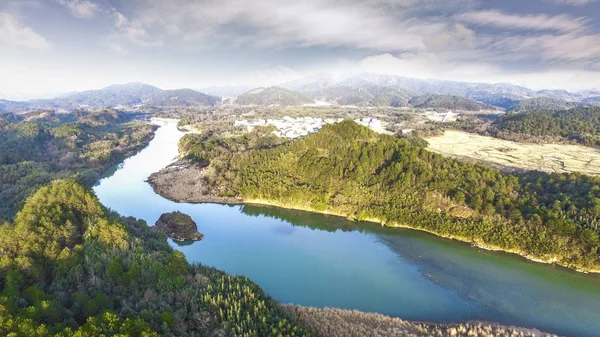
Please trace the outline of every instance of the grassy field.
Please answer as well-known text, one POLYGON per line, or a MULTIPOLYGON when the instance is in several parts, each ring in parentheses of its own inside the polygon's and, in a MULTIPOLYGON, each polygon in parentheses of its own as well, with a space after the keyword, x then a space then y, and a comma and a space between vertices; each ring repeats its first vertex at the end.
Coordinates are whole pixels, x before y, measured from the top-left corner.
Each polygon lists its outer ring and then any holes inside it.
POLYGON ((451 157, 464 160, 479 162, 510 171, 519 169, 561 173, 568 172, 578 172, 589 175, 600 175, 600 151, 593 148, 576 145, 552 144, 542 144, 520 143, 458 131, 446 131, 444 135, 427 138, 429 145, 429 150, 451 157))

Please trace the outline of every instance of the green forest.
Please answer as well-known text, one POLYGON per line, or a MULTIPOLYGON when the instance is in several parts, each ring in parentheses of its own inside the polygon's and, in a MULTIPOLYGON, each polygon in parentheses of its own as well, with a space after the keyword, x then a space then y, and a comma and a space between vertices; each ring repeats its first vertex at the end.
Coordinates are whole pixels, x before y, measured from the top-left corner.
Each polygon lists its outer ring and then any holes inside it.
POLYGON ((552 110, 536 109, 519 112, 510 112, 490 122, 489 117, 475 118, 463 118, 455 123, 437 124, 440 128, 447 127, 513 141, 524 142, 551 143, 574 143, 594 147, 600 146, 600 107, 580 107, 567 110, 552 110))
POLYGON ((600 107, 594 107, 590 108, 576 108, 568 110, 555 111, 549 110, 535 110, 519 113, 510 113, 500 117, 492 124, 492 128, 489 131, 492 136, 513 140, 538 141, 568 141, 577 143, 588 146, 600 146, 600 107))
POLYGON ((12 223, 0 224, 0 335, 13 337, 122 336, 312 336, 309 332, 296 324, 276 301, 269 297, 257 286, 246 277, 233 277, 217 270, 199 265, 189 265, 182 254, 171 249, 164 234, 151 231, 144 221, 121 217, 117 214, 106 211, 94 195, 73 180, 60 180, 38 190, 25 204, 12 223))
POLYGON ((76 111, 70 114, 60 114, 52 112, 38 112, 19 115, 6 114, 0 116, 0 221, 12 219, 27 197, 31 195, 39 188, 56 179, 70 177, 87 186, 91 186, 105 170, 147 145, 153 135, 154 126, 134 121, 136 115, 106 109, 94 111, 76 111))
POLYGON ((384 224, 405 226, 429 231, 441 235, 521 254, 583 270, 598 270, 600 266, 599 255, 600 179, 576 174, 548 174, 533 172, 520 175, 502 173, 490 168, 456 161, 428 151, 418 139, 404 139, 376 133, 351 121, 323 126, 320 131, 301 139, 277 145, 272 140, 262 144, 256 140, 243 146, 229 146, 242 140, 219 139, 207 142, 200 136, 183 137, 179 149, 190 158, 209 166, 212 173, 203 184, 210 187, 213 193, 226 196, 240 196, 244 199, 274 202, 279 205, 340 214, 359 220, 375 220, 384 224))

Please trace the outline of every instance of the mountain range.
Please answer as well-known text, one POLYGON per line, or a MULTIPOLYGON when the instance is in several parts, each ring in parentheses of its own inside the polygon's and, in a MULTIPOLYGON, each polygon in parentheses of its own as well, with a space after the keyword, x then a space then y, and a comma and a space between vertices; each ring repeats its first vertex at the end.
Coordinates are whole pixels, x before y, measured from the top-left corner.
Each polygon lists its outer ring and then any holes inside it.
POLYGON ((313 104, 315 100, 337 105, 372 107, 378 106, 465 110, 469 111, 492 110, 498 107, 507 110, 520 110, 540 108, 547 109, 562 109, 579 106, 600 105, 600 91, 589 90, 577 92, 570 92, 563 90, 541 90, 537 91, 524 87, 507 83, 499 83, 495 84, 416 79, 393 75, 385 75, 365 73, 339 77, 328 75, 317 75, 281 84, 277 86, 256 88, 237 86, 209 87, 199 91, 188 89, 164 90, 148 84, 136 83, 113 85, 100 89, 69 93, 50 99, 38 99, 26 101, 13 101, 0 99, 0 112, 20 112, 39 109, 73 109, 83 107, 127 107, 132 108, 157 107, 203 107, 221 104, 256 105, 300 105, 313 104), (231 98, 222 101, 220 97, 231 98))
POLYGON ((52 99, 40 99, 23 102, 18 102, 21 104, 9 103, 0 104, 0 108, 4 107, 4 110, 11 112, 7 107, 17 108, 26 107, 30 109, 41 108, 66 109, 70 109, 82 107, 115 107, 124 106, 128 107, 145 106, 156 106, 160 107, 165 106, 213 106, 219 102, 219 97, 209 95, 190 89, 186 89, 164 90, 151 85, 140 83, 130 83, 126 84, 112 85, 101 89, 78 92, 66 94, 52 99))

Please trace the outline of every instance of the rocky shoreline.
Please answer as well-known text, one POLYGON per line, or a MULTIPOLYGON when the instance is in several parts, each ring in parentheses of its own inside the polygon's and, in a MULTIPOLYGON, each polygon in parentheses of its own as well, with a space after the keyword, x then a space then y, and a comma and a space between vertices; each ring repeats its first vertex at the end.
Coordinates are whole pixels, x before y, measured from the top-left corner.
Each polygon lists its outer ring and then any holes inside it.
POLYGON ((538 330, 511 326, 506 326, 495 323, 479 322, 451 323, 435 323, 406 321, 401 319, 375 313, 366 313, 355 310, 349 310, 330 308, 318 308, 293 305, 285 305, 284 310, 301 323, 323 336, 338 337, 397 337, 402 336, 409 337, 444 337, 448 336, 465 337, 557 337, 557 335, 545 333, 538 330))
MULTIPOLYGON (((279 207, 283 208, 300 210, 304 211, 350 218, 347 214, 344 214, 333 211, 318 211, 308 207, 303 207, 296 205, 285 204, 268 200, 245 200, 239 197, 224 197, 211 194, 208 189, 202 188, 202 177, 207 174, 206 168, 201 168, 190 162, 184 160, 180 160, 153 174, 146 180, 152 187, 155 193, 175 202, 233 204, 254 204, 279 207)), ((600 273, 600 270, 594 269, 585 270, 560 263, 554 259, 544 259, 526 254, 515 250, 506 250, 495 246, 489 245, 479 242, 474 242, 470 239, 451 235, 442 235, 425 229, 413 227, 405 224, 393 223, 385 223, 378 219, 365 219, 364 221, 376 223, 383 226, 404 228, 428 232, 439 237, 455 240, 468 243, 475 247, 492 251, 499 251, 520 256, 534 262, 548 264, 553 264, 579 272, 586 273, 600 273)))
POLYGON ((203 177, 207 174, 206 168, 202 168, 186 160, 179 160, 163 169, 150 175, 146 181, 150 184, 155 193, 175 202, 202 203, 237 204, 243 204, 243 199, 236 197, 224 197, 211 194, 203 185, 203 177))

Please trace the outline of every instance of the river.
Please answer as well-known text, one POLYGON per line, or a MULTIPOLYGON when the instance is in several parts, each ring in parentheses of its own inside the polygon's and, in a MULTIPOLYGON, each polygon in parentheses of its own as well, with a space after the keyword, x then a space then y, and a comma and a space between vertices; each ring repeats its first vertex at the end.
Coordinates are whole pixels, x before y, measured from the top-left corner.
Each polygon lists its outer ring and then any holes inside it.
POLYGON ((600 275, 583 274, 555 266, 535 263, 514 255, 473 248, 467 244, 408 229, 385 228, 376 224, 352 222, 342 218, 274 207, 207 204, 176 203, 157 195, 145 181, 148 176, 169 164, 177 154, 177 143, 182 134, 173 121, 162 121, 155 137, 148 146, 136 155, 127 159, 94 187, 95 192, 104 205, 124 215, 145 219, 151 226, 163 212, 179 210, 190 215, 197 223, 200 231, 205 235, 202 241, 184 244, 169 241, 172 246, 184 253, 188 261, 213 266, 232 274, 248 276, 278 301, 318 307, 336 307, 381 313, 409 320, 437 322, 452 322, 480 320, 533 328, 568 336, 600 336, 600 275))

